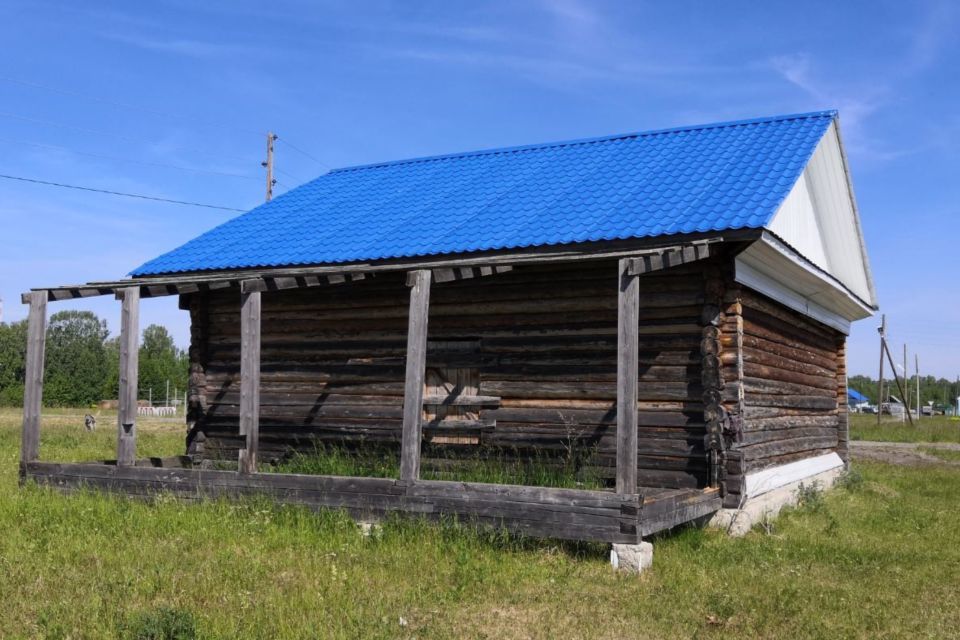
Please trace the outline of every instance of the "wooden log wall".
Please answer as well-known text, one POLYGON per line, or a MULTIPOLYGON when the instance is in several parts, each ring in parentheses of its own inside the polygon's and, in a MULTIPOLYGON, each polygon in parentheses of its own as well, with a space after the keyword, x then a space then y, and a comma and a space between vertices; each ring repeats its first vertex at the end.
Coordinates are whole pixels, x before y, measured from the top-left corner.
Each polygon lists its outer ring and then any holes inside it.
POLYGON ((724 346, 723 370, 727 380, 735 381, 724 390, 724 404, 730 414, 728 420, 727 457, 724 469, 725 507, 739 505, 743 476, 749 472, 835 451, 846 456, 846 404, 845 335, 751 290, 731 285, 725 293, 725 314, 721 341, 724 346))
POLYGON ((846 355, 845 339, 841 338, 838 340, 837 355, 837 398, 838 420, 838 440, 837 453, 845 463, 849 463, 849 406, 847 380, 846 355))
MULTIPOLYGON (((554 454, 559 457, 585 452, 583 465, 612 481, 616 463, 617 260, 558 265, 530 265, 490 277, 436 284, 431 291, 426 367, 476 369, 479 377, 478 396, 500 399, 498 406, 479 407, 480 423, 492 425, 454 449, 474 455, 479 451, 554 454), (459 341, 480 346, 460 351, 431 350, 431 343, 451 344, 459 341)), ((295 449, 311 450, 317 442, 381 444, 400 450, 409 293, 402 274, 384 274, 338 287, 295 289, 263 293, 262 306, 260 459, 267 461, 295 449)), ((710 481, 705 443, 703 360, 705 263, 693 263, 639 277, 638 485, 680 488, 706 486, 710 481)), ((235 460, 240 442, 237 431, 239 395, 239 298, 236 292, 198 292, 183 301, 192 313, 191 382, 192 451, 207 456, 235 460)), ((426 426, 423 466, 437 461, 439 448, 429 443, 443 431, 426 426)))

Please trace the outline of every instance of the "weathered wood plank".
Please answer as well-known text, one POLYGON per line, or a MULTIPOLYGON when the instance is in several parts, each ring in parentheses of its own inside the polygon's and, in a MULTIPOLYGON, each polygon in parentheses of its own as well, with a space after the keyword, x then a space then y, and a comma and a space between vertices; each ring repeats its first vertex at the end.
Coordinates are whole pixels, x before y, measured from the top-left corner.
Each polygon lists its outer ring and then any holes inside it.
MULTIPOLYGON (((104 464, 69 464, 32 462, 25 465, 26 478, 69 492, 84 486, 144 498, 166 491, 190 500, 200 497, 237 498, 260 494, 287 503, 301 504, 313 508, 344 509, 358 517, 383 516, 393 512, 405 512, 433 518, 452 516, 483 525, 491 525, 542 537, 613 542, 637 542, 644 518, 644 504, 642 494, 622 495, 607 491, 581 490, 443 481, 398 481, 393 479, 271 474, 241 475, 226 471, 140 466, 121 467, 104 464)), ((696 490, 665 493, 655 489, 643 489, 653 496, 662 495, 673 505, 698 505, 711 500, 696 490)), ((679 509, 673 508, 672 519, 677 520, 679 509)), ((666 519, 662 513, 652 526, 666 519)), ((668 512, 665 501, 659 509, 668 512)))
POLYGON ((400 475, 402 480, 411 481, 419 478, 424 384, 431 282, 431 272, 427 270, 419 270, 408 273, 407 285, 411 287, 410 292, 406 369, 405 374, 403 428, 400 475))
POLYGON ((238 470, 242 473, 254 473, 257 468, 257 455, 259 442, 260 398, 261 303, 261 292, 241 293, 241 315, 242 337, 240 370, 241 368, 239 431, 245 438, 245 447, 239 451, 238 470))
POLYGON ((119 377, 118 437, 117 454, 118 466, 133 465, 136 457, 136 426, 138 391, 139 339, 139 309, 140 287, 130 287, 122 290, 119 377))
POLYGON ((34 291, 27 294, 29 306, 23 413, 20 458, 21 465, 37 460, 39 456, 40 432, 42 408, 46 320, 47 291, 34 291))
POLYGON ((637 436, 638 370, 639 347, 638 322, 640 281, 638 276, 629 274, 630 259, 621 259, 618 264, 619 291, 618 296, 617 409, 617 442, 616 491, 621 494, 632 494, 637 492, 637 436))

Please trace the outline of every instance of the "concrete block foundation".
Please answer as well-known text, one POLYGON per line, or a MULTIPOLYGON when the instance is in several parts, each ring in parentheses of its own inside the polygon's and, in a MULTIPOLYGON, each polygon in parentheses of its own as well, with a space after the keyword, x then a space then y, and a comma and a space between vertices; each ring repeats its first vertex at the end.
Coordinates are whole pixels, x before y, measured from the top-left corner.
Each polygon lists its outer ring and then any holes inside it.
POLYGON ((784 507, 797 505, 799 488, 814 486, 824 490, 831 488, 844 471, 844 467, 841 465, 780 486, 755 496, 748 497, 738 509, 722 509, 716 513, 707 521, 707 525, 725 530, 731 536, 742 536, 749 532, 756 524, 777 516, 784 507))
POLYGON ((652 566, 653 560, 653 545, 648 542, 641 542, 637 544, 613 544, 611 549, 610 560, 612 567, 617 570, 629 573, 641 573, 646 569, 652 566))

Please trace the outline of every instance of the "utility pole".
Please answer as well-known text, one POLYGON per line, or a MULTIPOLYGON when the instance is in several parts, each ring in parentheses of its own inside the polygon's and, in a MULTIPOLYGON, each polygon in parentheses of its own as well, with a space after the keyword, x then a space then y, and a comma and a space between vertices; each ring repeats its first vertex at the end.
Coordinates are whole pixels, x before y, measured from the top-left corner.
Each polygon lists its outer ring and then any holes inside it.
POLYGON ((903 395, 903 399, 905 414, 910 414, 909 389, 907 361, 907 346, 904 342, 903 349, 903 370, 904 386, 906 387, 906 391, 903 395))
MULTIPOLYGON (((892 355, 886 343, 884 341, 884 350, 886 354, 888 363, 890 365, 891 371, 894 376, 894 381, 897 386, 898 391, 903 398, 906 395, 905 391, 907 382, 906 379, 906 372, 904 372, 904 377, 903 384, 901 384, 901 380, 896 371, 896 366, 892 358, 892 355)), ((914 425, 912 415, 905 411, 904 411, 912 426, 914 425)))
POLYGON ((884 381, 884 356, 885 344, 886 324, 885 313, 882 317, 881 324, 878 330, 880 337, 880 352, 879 375, 878 384, 877 407, 877 424, 879 425, 881 421, 883 399, 884 381))
POLYGON ((921 418, 922 412, 922 408, 920 394, 920 384, 919 365, 919 361, 918 354, 915 354, 915 364, 916 386, 916 403, 918 414, 917 418, 919 422, 921 418))
POLYGON ((273 178, 274 171, 273 167, 274 163, 274 143, 278 137, 272 132, 267 132, 267 151, 266 160, 260 164, 266 168, 266 201, 270 202, 273 196, 273 188, 277 181, 273 178))

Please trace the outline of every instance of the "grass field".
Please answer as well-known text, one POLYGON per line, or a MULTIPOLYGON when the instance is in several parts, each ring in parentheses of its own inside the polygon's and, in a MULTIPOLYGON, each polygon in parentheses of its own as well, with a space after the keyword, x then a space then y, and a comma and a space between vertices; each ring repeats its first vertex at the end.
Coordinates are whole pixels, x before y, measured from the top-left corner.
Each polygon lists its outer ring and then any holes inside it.
MULTIPOLYGON (((35 487, 16 489, 19 413, 0 410, 0 637, 9 638, 328 638, 722 638, 955 638, 960 627, 960 471, 955 467, 859 466, 843 488, 824 495, 811 494, 804 507, 786 513, 769 528, 735 540, 713 531, 690 529, 655 540, 655 568, 639 577, 612 574, 603 545, 569 545, 483 533, 452 523, 390 522, 373 538, 363 538, 350 520, 336 513, 315 514, 262 502, 185 504, 167 497, 148 504, 90 494, 66 497, 35 487)), ((112 456, 114 431, 108 416, 95 434, 83 433, 77 411, 45 416, 41 456, 46 459, 94 459, 112 456)), ((180 452, 184 429, 174 423, 144 421, 140 428, 141 451, 153 456, 180 452)))
POLYGON ((850 418, 850 435, 852 440, 861 440, 895 442, 960 442, 960 419, 942 416, 924 417, 915 422, 916 426, 912 428, 909 423, 902 423, 899 419, 884 415, 881 424, 877 425, 877 415, 853 414, 850 418))

